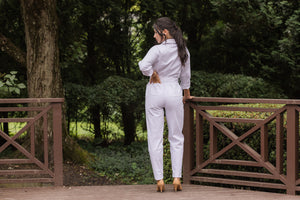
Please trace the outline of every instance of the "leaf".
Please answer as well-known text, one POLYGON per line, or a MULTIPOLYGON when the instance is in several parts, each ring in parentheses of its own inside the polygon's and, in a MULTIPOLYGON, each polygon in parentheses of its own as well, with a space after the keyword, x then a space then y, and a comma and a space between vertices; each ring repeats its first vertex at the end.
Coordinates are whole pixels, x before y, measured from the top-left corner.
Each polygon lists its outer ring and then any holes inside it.
POLYGON ((6 74, 4 77, 4 79, 10 79, 11 75, 12 74, 6 74))
POLYGON ((17 84, 17 86, 19 89, 23 89, 26 88, 26 85, 22 83, 18 83, 20 84, 17 84))
POLYGON ((15 75, 11 75, 13 76, 10 76, 10 79, 12 83, 16 80, 17 80, 16 76, 15 75))
POLYGON ((13 85, 8 79, 5 84, 8 86, 12 86, 13 85))
POLYGON ((17 71, 11 71, 10 74, 14 75, 18 73, 17 71))
POLYGON ((20 95, 20 89, 18 88, 14 88, 14 92, 19 95, 20 95))

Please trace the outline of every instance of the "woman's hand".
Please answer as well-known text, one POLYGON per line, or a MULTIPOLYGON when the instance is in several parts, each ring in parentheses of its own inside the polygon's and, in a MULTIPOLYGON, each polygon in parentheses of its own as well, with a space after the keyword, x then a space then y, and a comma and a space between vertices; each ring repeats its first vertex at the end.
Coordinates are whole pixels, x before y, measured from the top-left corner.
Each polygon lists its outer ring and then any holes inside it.
POLYGON ((161 82, 158 74, 155 70, 150 78, 150 83, 161 83, 161 82))
POLYGON ((183 103, 184 103, 188 100, 192 99, 194 96, 183 96, 183 103))
POLYGON ((190 90, 188 89, 184 89, 183 103, 184 103, 188 100, 192 99, 194 96, 190 96, 190 90))

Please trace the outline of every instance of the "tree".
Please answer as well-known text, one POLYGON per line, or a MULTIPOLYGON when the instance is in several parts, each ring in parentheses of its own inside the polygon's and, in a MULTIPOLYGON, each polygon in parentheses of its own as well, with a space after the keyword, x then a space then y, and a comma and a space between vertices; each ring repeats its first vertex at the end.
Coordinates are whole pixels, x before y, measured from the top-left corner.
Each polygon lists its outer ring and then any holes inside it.
MULTIPOLYGON (((58 37, 58 19, 56 13, 56 0, 43 1, 21 0, 21 11, 25 28, 26 52, 25 53, 19 48, 9 39, 0 33, 1 50, 3 51, 12 57, 23 66, 25 65, 27 69, 27 81, 28 97, 33 98, 64 97, 59 64, 58 37), (26 53, 26 57, 26 58, 23 57, 26 53)), ((81 152, 77 145, 71 141, 64 131, 65 152, 75 152, 70 157, 74 156, 77 151, 81 152)), ((40 136, 38 130, 35 138, 38 142, 35 144, 40 144, 40 136)), ((81 161, 84 159, 80 155, 76 155, 75 156, 80 157, 77 161, 81 161)), ((17 24, 21 27, 20 22, 15 24, 17 24)))
POLYGON ((58 34, 58 20, 56 12, 56 0, 41 1, 25 0, 21 0, 22 13, 25 26, 25 31, 27 59, 27 85, 29 98, 64 97, 63 91, 62 82, 59 64, 58 34))
MULTIPOLYGON (((121 1, 117 0, 103 1, 90 0, 86 1, 79 0, 74 4, 67 1, 61 2, 61 6, 66 7, 65 5, 70 3, 71 10, 75 10, 71 14, 72 18, 68 16, 64 22, 70 27, 80 27, 80 31, 74 32, 62 32, 63 36, 74 39, 67 45, 64 44, 65 54, 71 49, 73 55, 78 55, 83 52, 82 59, 73 59, 73 56, 63 56, 64 67, 63 72, 65 82, 78 84, 85 87, 87 91, 93 91, 93 88, 97 87, 102 84, 108 77, 116 75, 129 79, 136 80, 138 71, 137 62, 137 55, 134 49, 140 41, 135 37, 140 31, 137 26, 136 18, 138 10, 136 8, 136 1, 125 0, 121 1)), ((136 128, 135 120, 135 114, 132 108, 135 105, 121 103, 113 109, 122 114, 121 121, 121 125, 125 133, 125 144, 129 144, 134 141, 136 128)), ((108 99, 108 102, 100 102, 95 100, 98 104, 93 103, 91 104, 87 103, 89 116, 94 129, 95 138, 103 139, 105 134, 101 126, 101 116, 104 117, 107 113, 107 103, 111 103, 112 100, 108 99)), ((63 10, 60 12, 63 19, 68 11, 63 10)), ((90 93, 89 99, 96 97, 90 93)))
MULTIPOLYGON (((27 81, 28 98, 48 98, 63 97, 62 82, 60 73, 59 62, 58 39, 58 21, 56 13, 56 1, 54 0, 45 1, 21 0, 21 10, 25 28, 26 53, 27 81)), ((42 143, 39 141, 43 141, 42 128, 40 120, 35 132, 35 138, 37 146, 37 149, 42 149, 42 143)), ((50 122, 48 126, 48 131, 52 133, 50 122)))
POLYGON ((199 69, 214 72, 241 74, 256 77, 260 77, 278 87, 284 90, 286 95, 290 98, 299 98, 299 86, 300 81, 299 72, 300 68, 299 61, 299 32, 300 28, 299 19, 299 1, 295 0, 283 0, 279 1, 275 0, 255 0, 251 1, 237 0, 210 0, 213 6, 213 10, 217 15, 217 21, 209 28, 207 33, 201 38, 200 59, 204 62, 200 62, 199 69))

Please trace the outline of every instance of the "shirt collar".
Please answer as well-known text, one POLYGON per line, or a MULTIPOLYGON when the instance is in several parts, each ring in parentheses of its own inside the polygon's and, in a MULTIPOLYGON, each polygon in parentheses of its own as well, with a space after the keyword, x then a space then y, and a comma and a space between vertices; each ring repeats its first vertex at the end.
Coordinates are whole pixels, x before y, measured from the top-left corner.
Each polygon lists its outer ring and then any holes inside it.
POLYGON ((175 39, 168 39, 164 41, 163 44, 176 44, 176 43, 175 39))

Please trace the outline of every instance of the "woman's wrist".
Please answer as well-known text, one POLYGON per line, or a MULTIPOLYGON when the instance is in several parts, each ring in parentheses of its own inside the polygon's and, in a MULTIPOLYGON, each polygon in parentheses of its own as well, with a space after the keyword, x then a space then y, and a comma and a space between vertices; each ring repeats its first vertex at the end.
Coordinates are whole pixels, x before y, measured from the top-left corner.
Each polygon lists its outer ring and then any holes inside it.
POLYGON ((161 83, 160 80, 158 73, 155 71, 153 71, 153 73, 150 78, 150 83, 161 83))

